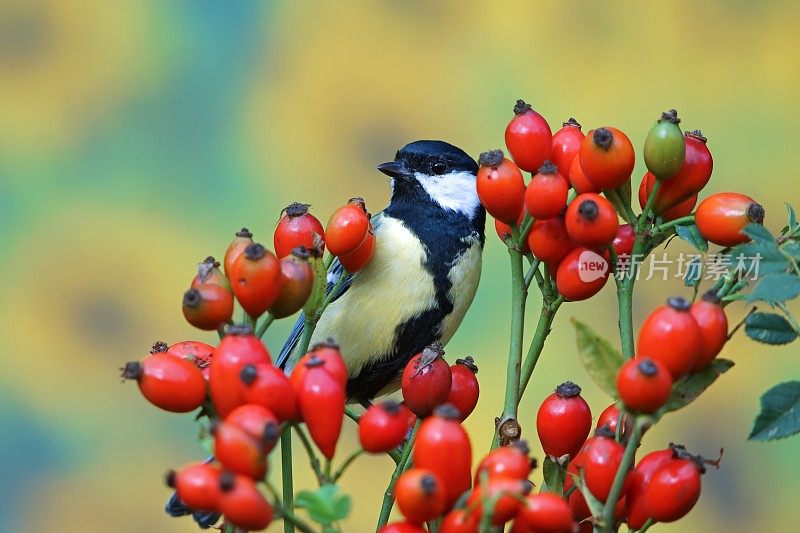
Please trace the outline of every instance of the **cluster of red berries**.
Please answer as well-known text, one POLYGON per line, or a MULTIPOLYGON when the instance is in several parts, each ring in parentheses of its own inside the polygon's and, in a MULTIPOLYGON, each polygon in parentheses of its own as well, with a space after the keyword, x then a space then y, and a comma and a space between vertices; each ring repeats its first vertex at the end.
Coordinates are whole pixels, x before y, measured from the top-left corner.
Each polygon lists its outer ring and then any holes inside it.
POLYGON ((444 533, 477 533, 482 519, 485 503, 492 502, 491 525, 500 526, 513 521, 512 531, 519 533, 539 531, 558 533, 571 533, 576 526, 566 500, 553 493, 531 493, 533 485, 527 480, 536 462, 530 458, 526 444, 521 441, 493 450, 480 461, 473 477, 472 470, 472 449, 469 437, 460 423, 458 410, 449 403, 435 408, 433 415, 424 419, 417 432, 411 457, 413 466, 400 475, 394 490, 397 505, 406 520, 387 524, 380 533, 425 533, 424 523, 442 517, 439 532, 444 533))
MULTIPOLYGON (((416 356, 406 367, 403 382, 404 404, 421 417, 427 417, 419 428, 412 452, 413 467, 401 475, 395 488, 396 502, 406 521, 387 524, 382 533, 416 533, 424 531, 422 524, 443 515, 441 533, 468 533, 478 531, 484 503, 493 500, 492 525, 497 526, 513 521, 511 532, 592 530, 591 511, 582 492, 575 487, 573 475, 582 477, 588 491, 601 503, 607 500, 624 455, 626 434, 631 432, 627 418, 615 403, 606 408, 597 420, 597 431, 591 438, 592 412, 573 382, 562 383, 540 406, 536 421, 538 436, 546 454, 567 468, 563 496, 553 493, 530 493, 532 486, 527 479, 533 466, 522 441, 494 450, 480 462, 473 481, 470 475, 471 448, 468 436, 459 423, 459 411, 448 404, 434 408, 447 399, 448 367, 435 346, 416 356)), ((652 413, 663 407, 671 395, 673 380, 703 369, 718 355, 727 339, 727 319, 719 302, 710 294, 693 305, 680 298, 671 298, 667 304, 651 313, 639 333, 639 355, 622 366, 617 377, 618 395, 627 414, 652 413)), ((646 454, 627 475, 614 518, 637 530, 649 519, 661 522, 675 521, 688 513, 699 497, 704 460, 688 454, 681 446, 646 454)), ((385 451, 399 444, 408 425, 401 425, 394 440, 375 451, 385 451)), ((373 406, 373 410, 385 419, 384 406, 373 406)), ((407 415, 396 415, 405 422, 407 415)))
POLYGON ((401 384, 404 403, 415 415, 421 418, 428 416, 440 405, 448 403, 457 408, 461 422, 472 413, 477 404, 479 396, 479 386, 476 376, 478 369, 472 357, 457 359, 456 364, 449 366, 443 358, 444 353, 441 343, 436 342, 410 359, 403 372, 401 384))
MULTIPOLYGON (((202 407, 212 420, 210 429, 214 444, 214 461, 192 464, 168 473, 167 481, 184 505, 194 511, 222 513, 229 524, 248 530, 262 530, 272 521, 273 509, 255 485, 267 474, 269 455, 287 424, 304 423, 314 443, 325 458, 333 459, 343 423, 348 372, 337 346, 332 342, 318 343, 296 363, 290 377, 272 365, 270 353, 248 325, 234 325, 227 328, 217 348, 197 341, 184 341, 168 347, 164 342, 155 343, 150 354, 141 361, 128 363, 123 370, 123 378, 136 380, 144 397, 156 406, 171 412, 190 412, 202 407)), ((477 368, 470 357, 460 359, 451 367, 444 361, 441 346, 436 343, 411 359, 403 375, 403 405, 390 400, 370 406, 359 420, 359 439, 363 450, 369 453, 386 453, 403 444, 417 418, 428 417, 436 407, 446 404, 459 420, 451 422, 463 433, 459 423, 471 413, 478 401, 477 368)), ((452 456, 446 461, 441 460, 437 429, 428 429, 432 424, 422 424, 414 448, 415 466, 436 471, 447 482, 450 507, 463 491, 469 488, 470 455, 452 456), (466 471, 466 484, 458 474, 466 471)), ((400 509, 408 508, 404 498, 400 509)), ((461 444, 452 447, 457 453, 461 444)))
MULTIPOLYGON (((629 224, 620 224, 617 211, 630 193, 629 185, 635 162, 634 148, 627 135, 615 127, 600 127, 583 134, 580 123, 571 118, 554 135, 542 116, 520 99, 514 109, 515 115, 506 128, 505 142, 512 159, 505 158, 502 151, 496 150, 480 154, 477 190, 482 203, 494 218, 498 235, 505 241, 512 236, 512 225, 521 226, 527 215, 532 222, 524 241, 525 250, 543 262, 555 280, 558 291, 567 300, 584 300, 600 292, 609 277, 610 246, 618 257, 631 255, 634 245, 634 228, 629 224), (605 276, 580 276, 585 251, 594 251, 602 257, 590 256, 606 263, 605 276), (526 186, 522 171, 530 172, 532 177, 526 186)), ((660 182, 649 213, 664 222, 691 215, 699 195, 710 179, 714 160, 700 131, 682 133, 678 126, 679 120, 675 111, 665 112, 647 136, 643 151, 648 170, 639 187, 639 201, 643 210, 656 181, 660 182)), ((696 224, 703 238, 723 246, 730 246, 749 240, 742 230, 749 222, 763 222, 763 208, 749 197, 736 193, 719 193, 701 201, 696 213, 696 224)))
MULTIPOLYGON (((677 380, 687 374, 697 372, 705 368, 720 352, 728 338, 728 321, 724 310, 714 291, 709 291, 700 301, 692 303, 681 297, 670 297, 666 304, 657 308, 651 312, 642 325, 639 333, 637 347, 637 357, 631 361, 638 363, 645 363, 649 367, 655 366, 658 370, 651 372, 639 369, 643 380, 648 373, 652 379, 657 374, 664 374, 673 380, 677 380)), ((633 363, 629 361, 621 374, 619 383, 621 395, 623 390, 620 383, 630 383, 634 381, 635 370, 633 363)), ((648 389, 654 386, 652 382, 643 388, 648 389)), ((651 412, 655 410, 639 409, 644 412, 651 412)))
MULTIPOLYGON (((633 414, 652 414, 662 408, 669 400, 674 382, 685 375, 703 370, 719 354, 727 339, 728 327, 725 312, 713 293, 709 293, 700 301, 692 304, 681 298, 670 298, 667 304, 652 311, 640 329, 637 356, 623 364, 617 375, 617 394, 626 412, 633 414)), ((607 500, 625 451, 624 441, 632 429, 618 406, 613 404, 605 409, 598 419, 596 435, 588 439, 592 424, 591 410, 580 394, 580 387, 569 381, 558 387, 540 406, 537 417, 537 431, 545 453, 559 461, 569 460, 565 485, 565 493, 574 485, 571 475, 582 475, 588 490, 600 503, 607 500)), ((674 447, 646 455, 627 476, 615 515, 617 521, 625 521, 633 529, 640 529, 648 519, 661 522, 675 521, 689 512, 699 497, 703 462, 674 447)), ((592 515, 583 494, 575 489, 568 497, 569 506, 575 520, 582 523, 592 515)))
POLYGON ((168 483, 175 488, 181 501, 192 510, 221 512, 229 523, 247 530, 263 530, 272 519, 272 507, 256 488, 255 482, 265 478, 268 466, 267 456, 274 447, 285 424, 303 422, 322 454, 329 459, 333 457, 343 422, 347 369, 335 343, 320 343, 300 359, 290 379, 272 364, 269 352, 248 326, 230 326, 216 349, 194 341, 179 343, 168 349, 164 343, 156 343, 152 354, 139 362, 128 363, 123 371, 124 378, 136 379, 145 398, 160 408, 175 412, 188 412, 203 406, 207 414, 215 413, 210 430, 214 440, 214 462, 189 465, 168 475, 168 483), (207 384, 196 364, 201 359, 209 370, 207 384))
POLYGON ((223 266, 224 272, 220 270, 220 263, 210 256, 201 263, 188 291, 183 295, 183 314, 190 324, 204 330, 214 330, 231 321, 235 300, 254 321, 268 311, 274 318, 284 318, 300 310, 309 298, 313 287, 313 270, 309 264, 309 257, 321 257, 325 247, 338 258, 347 272, 356 272, 362 269, 374 255, 375 238, 363 198, 354 198, 332 214, 326 228, 310 213, 306 204, 294 203, 284 209, 274 232, 274 253, 253 240, 253 234, 245 228, 235 234, 225 253, 223 266))
MULTIPOLYGON (((632 429, 630 420, 615 403, 608 406, 597 419, 595 434, 589 437, 592 427, 592 415, 588 403, 580 396, 581 388, 571 382, 565 382, 543 401, 537 415, 537 431, 545 453, 561 465, 568 461, 563 492, 571 516, 580 526, 580 531, 592 532, 592 513, 584 495, 575 485, 574 478, 581 478, 586 488, 596 500, 603 503, 608 499, 616 475, 622 464, 627 437, 632 429)), ((647 453, 627 474, 614 513, 616 523, 625 522, 631 530, 641 529, 648 520, 654 522, 670 522, 680 519, 690 511, 699 498, 701 488, 700 475, 705 472, 703 459, 689 455, 682 446, 671 445, 668 449, 647 453)), ((663 386, 657 385, 651 389, 645 388, 640 377, 633 378, 636 384, 624 377, 630 372, 624 368, 620 371, 619 392, 627 412, 652 412, 654 405, 664 403, 663 386), (629 401, 639 407, 630 406, 629 401)), ((667 370, 663 374, 671 385, 667 370)), ((640 365, 639 360, 631 360, 636 365, 640 365)))

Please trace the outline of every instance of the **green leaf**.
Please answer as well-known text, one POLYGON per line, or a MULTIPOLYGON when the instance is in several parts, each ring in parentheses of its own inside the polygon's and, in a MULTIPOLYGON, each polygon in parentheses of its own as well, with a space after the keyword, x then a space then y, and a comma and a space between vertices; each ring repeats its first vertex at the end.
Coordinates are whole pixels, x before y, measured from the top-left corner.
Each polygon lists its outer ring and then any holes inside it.
POLYGON ((782 250, 787 254, 788 254, 796 260, 800 260, 800 242, 796 241, 790 241, 782 244, 782 250))
POLYGON ((544 484, 541 489, 542 491, 555 493, 559 495, 563 494, 563 490, 566 473, 566 462, 562 465, 550 456, 546 456, 543 465, 543 474, 544 484))
POLYGON ((694 287, 698 286, 702 278, 703 265, 701 256, 697 256, 686 263, 686 271, 683 280, 686 287, 694 287))
POLYGON ((796 212, 793 206, 787 203, 786 204, 788 223, 788 227, 789 231, 792 231, 798 227, 798 222, 796 212))
POLYGON ((787 319, 781 315, 773 313, 757 312, 749 315, 745 321, 745 332, 747 336, 757 341, 765 344, 778 345, 786 344, 795 340, 798 336, 787 319))
POLYGON ((761 224, 750 223, 746 225, 742 231, 757 243, 771 243, 775 241, 775 239, 769 231, 761 224))
POLYGON ((582 364, 593 379, 604 391, 613 397, 617 397, 616 384, 616 377, 619 369, 624 362, 623 356, 606 340, 595 333, 590 327, 572 317, 571 321, 576 330, 577 345, 582 364))
POLYGON ((704 391, 722 374, 728 371, 734 364, 732 361, 718 358, 713 360, 707 367, 700 371, 686 376, 680 379, 674 384, 670 398, 662 409, 665 413, 681 409, 696 399, 704 391))
POLYGON ((789 265, 787 258, 782 254, 778 248, 777 243, 773 242, 748 243, 737 246, 731 250, 730 255, 732 260, 731 263, 734 267, 741 261, 746 268, 752 266, 755 274, 762 275, 777 272, 785 272, 789 265))
POLYGON ((676 233, 680 238, 688 243, 695 248, 704 253, 708 251, 708 242, 702 236, 697 228, 695 224, 689 224, 687 225, 680 225, 675 227, 676 233))
POLYGON ((793 299, 800 295, 800 278, 794 275, 786 273, 773 273, 761 279, 747 298, 748 303, 759 301, 763 301, 773 306, 778 303, 793 299))
POLYGON ((338 494, 338 487, 335 485, 328 484, 322 486, 316 491, 303 490, 298 493, 295 500, 296 506, 301 508, 305 508, 312 520, 322 525, 328 525, 346 518, 351 509, 352 503, 350 496, 343 494, 338 494))
POLYGON ((761 398, 761 411, 754 422, 752 430, 749 436, 749 440, 769 441, 787 437, 800 432, 800 381, 792 381, 779 384, 767 391, 761 398))

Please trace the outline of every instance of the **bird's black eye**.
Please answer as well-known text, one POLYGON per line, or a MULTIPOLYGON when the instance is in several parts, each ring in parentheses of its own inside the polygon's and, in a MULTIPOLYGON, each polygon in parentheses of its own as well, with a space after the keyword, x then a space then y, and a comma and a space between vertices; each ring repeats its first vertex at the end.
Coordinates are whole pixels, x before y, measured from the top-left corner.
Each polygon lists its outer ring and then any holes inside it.
POLYGON ((438 161, 434 163, 433 164, 431 168, 434 174, 440 175, 446 173, 448 169, 448 167, 446 163, 442 161, 438 161))

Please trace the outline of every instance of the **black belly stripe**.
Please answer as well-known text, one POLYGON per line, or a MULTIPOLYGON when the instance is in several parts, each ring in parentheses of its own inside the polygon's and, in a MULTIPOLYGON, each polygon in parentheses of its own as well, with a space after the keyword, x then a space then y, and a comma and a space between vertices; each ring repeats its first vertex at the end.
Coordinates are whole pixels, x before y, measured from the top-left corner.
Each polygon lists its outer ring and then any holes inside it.
POLYGON ((452 285, 448 274, 457 261, 477 239, 482 248, 484 241, 485 212, 482 207, 471 222, 465 215, 449 210, 445 210, 431 202, 429 198, 418 198, 414 201, 407 195, 402 201, 394 200, 382 214, 400 220, 424 245, 426 252, 426 260, 423 266, 433 277, 436 302, 435 306, 397 326, 395 336, 396 341, 392 353, 375 355, 348 383, 347 392, 350 398, 358 401, 371 400, 383 389, 398 378, 410 358, 425 347, 441 337, 443 321, 453 311, 454 303, 448 295, 452 285))

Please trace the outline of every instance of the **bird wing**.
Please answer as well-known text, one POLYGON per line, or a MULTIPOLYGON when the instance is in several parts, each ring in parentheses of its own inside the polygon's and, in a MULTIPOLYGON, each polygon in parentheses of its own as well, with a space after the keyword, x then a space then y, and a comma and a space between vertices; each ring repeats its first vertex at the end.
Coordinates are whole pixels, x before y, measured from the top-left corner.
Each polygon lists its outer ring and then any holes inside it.
MULTIPOLYGON (((332 263, 327 272, 327 277, 326 296, 330 294, 342 276, 346 276, 337 289, 331 300, 332 303, 339 298, 347 291, 358 274, 346 272, 337 256, 332 263)), ((296 322, 277 359, 275 365, 280 368, 284 368, 289 360, 290 356, 300 339, 304 326, 305 318, 302 313, 296 322)), ((372 228, 376 229, 379 225, 383 215, 380 213, 371 218, 372 228)))

